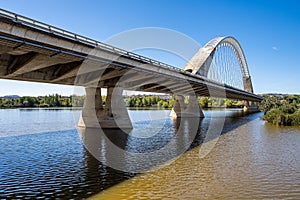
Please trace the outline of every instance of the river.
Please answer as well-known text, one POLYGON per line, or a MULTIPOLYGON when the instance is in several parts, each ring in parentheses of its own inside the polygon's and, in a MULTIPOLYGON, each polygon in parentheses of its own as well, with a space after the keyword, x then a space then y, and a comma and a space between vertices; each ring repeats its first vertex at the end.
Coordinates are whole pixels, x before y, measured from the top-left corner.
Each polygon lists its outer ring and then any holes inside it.
POLYGON ((55 198, 68 199, 81 199, 90 197, 92 199, 300 199, 300 129, 291 127, 287 128, 281 128, 269 125, 260 119, 262 113, 244 115, 241 110, 231 110, 221 111, 211 110, 203 112, 207 118, 197 121, 189 119, 179 121, 172 121, 168 116, 170 111, 164 110, 129 110, 133 123, 134 129, 128 132, 119 130, 107 131, 83 129, 77 129, 76 126, 81 110, 57 109, 6 109, 0 111, 0 199, 51 199, 55 198))

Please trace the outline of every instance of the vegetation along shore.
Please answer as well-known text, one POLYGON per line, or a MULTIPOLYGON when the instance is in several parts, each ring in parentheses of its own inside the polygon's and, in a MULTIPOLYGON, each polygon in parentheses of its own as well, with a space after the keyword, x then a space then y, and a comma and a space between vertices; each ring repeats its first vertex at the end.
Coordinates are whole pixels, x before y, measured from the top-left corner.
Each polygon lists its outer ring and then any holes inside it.
MULTIPOLYGON (((263 119, 272 124, 280 126, 300 126, 300 95, 280 95, 273 94, 269 95, 264 95, 264 100, 259 104, 259 109, 265 113, 263 119)), ((30 96, 24 96, 22 97, 15 95, 0 97, 0 108, 40 108, 63 107, 83 107, 85 96, 64 96, 57 94, 50 95, 34 97, 30 96)), ((138 95, 133 96, 128 96, 124 98, 127 107, 139 107, 141 108, 154 107, 162 109, 170 109, 173 107, 175 100, 174 96, 139 95, 138 95)), ((242 108, 244 104, 243 101, 224 99, 202 97, 198 99, 200 105, 203 109, 210 108, 242 108)), ((102 96, 102 103, 105 105, 106 96, 102 96)), ((184 103, 188 103, 188 98, 186 98, 184 103)))
POLYGON ((263 119, 268 122, 275 125, 282 126, 300 126, 300 95, 271 95, 269 96, 264 96, 264 100, 261 102, 259 107, 261 111, 265 112, 263 119))

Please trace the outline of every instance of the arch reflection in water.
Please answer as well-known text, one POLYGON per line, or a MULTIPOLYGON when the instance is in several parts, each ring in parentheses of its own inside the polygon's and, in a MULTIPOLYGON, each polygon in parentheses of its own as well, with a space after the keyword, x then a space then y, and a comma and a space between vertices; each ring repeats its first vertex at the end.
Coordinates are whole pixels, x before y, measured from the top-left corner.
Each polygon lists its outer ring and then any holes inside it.
POLYGON ((183 118, 173 121, 168 118, 159 130, 155 127, 152 126, 156 122, 154 121, 151 126, 136 126, 134 129, 127 133, 120 129, 106 129, 84 128, 79 128, 80 137, 86 149, 97 159, 103 164, 115 169, 126 172, 135 173, 139 173, 148 171, 169 161, 173 160, 190 148, 191 145, 195 137, 199 132, 199 128, 202 120, 199 118, 183 118), (157 133, 154 135, 150 133, 150 137, 145 137, 144 131, 152 132, 154 128, 157 133))

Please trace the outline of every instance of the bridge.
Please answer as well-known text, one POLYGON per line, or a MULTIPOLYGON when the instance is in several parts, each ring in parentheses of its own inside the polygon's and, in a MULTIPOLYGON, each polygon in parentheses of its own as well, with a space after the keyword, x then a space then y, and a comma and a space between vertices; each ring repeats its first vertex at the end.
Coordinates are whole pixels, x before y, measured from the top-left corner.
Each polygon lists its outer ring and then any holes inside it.
POLYGON ((162 93, 177 95, 170 117, 204 117, 197 100, 198 96, 203 96, 245 100, 245 105, 244 111, 257 111, 256 102, 260 102, 262 97, 253 93, 251 78, 245 56, 241 47, 237 40, 232 37, 220 37, 212 40, 199 50, 189 62, 182 69, 103 43, 11 12, 0 9, 0 78, 5 79, 82 86, 86 89, 86 96, 79 127, 128 128, 132 127, 122 96, 123 89, 128 90, 162 93), (107 88, 106 105, 102 106, 101 88, 107 88), (184 104, 184 96, 188 96, 188 104, 184 104))

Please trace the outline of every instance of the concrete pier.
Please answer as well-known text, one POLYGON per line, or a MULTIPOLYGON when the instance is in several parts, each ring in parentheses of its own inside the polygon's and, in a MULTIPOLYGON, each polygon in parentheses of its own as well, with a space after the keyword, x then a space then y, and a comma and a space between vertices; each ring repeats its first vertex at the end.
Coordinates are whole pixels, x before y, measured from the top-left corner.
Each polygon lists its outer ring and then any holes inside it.
POLYGON ((180 95, 176 95, 174 105, 170 115, 171 118, 192 117, 204 118, 204 115, 202 110, 198 102, 198 98, 195 96, 189 96, 189 101, 187 105, 185 105, 184 101, 184 97, 180 95))
POLYGON ((105 106, 102 105, 101 88, 85 88, 86 92, 86 97, 83 108, 81 117, 78 125, 79 127, 94 128, 103 128, 108 129, 115 128, 128 129, 132 129, 132 124, 129 117, 127 109, 123 100, 122 94, 123 90, 121 87, 108 87, 107 90, 107 94, 105 106))
POLYGON ((243 110, 245 113, 251 113, 260 112, 259 108, 256 102, 246 101, 245 100, 245 104, 243 110))

